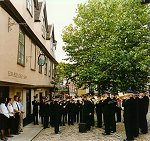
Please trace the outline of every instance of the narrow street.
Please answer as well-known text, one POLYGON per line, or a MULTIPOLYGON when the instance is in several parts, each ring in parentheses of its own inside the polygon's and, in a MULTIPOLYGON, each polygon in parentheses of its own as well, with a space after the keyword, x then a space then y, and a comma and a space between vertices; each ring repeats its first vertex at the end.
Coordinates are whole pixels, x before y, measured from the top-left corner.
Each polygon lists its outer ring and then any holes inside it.
MULTIPOLYGON (((122 121, 121 123, 117 123, 117 132, 112 134, 108 136, 106 136, 102 135, 103 131, 103 129, 94 127, 91 128, 91 131, 89 131, 86 133, 79 133, 78 126, 78 124, 73 125, 69 126, 66 123, 66 126, 61 126, 60 129, 61 134, 54 134, 54 129, 50 127, 51 128, 44 129, 32 140, 35 141, 122 141, 126 138, 125 135, 124 125, 122 121)), ((149 112, 147 116, 148 121, 149 125, 149 133, 145 135, 139 135, 139 137, 134 140, 137 141, 150 141, 150 109, 149 112)))

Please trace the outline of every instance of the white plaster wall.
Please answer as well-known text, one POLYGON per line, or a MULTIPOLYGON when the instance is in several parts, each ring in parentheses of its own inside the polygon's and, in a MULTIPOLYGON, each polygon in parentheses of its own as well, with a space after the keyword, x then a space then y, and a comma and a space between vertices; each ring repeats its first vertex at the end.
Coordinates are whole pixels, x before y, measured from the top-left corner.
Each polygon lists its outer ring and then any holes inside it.
MULTIPOLYGON (((39 72, 38 68, 39 68, 37 64, 36 71, 32 71, 30 68, 30 58, 27 59, 29 59, 26 63, 26 57, 25 60, 25 67, 22 66, 17 64, 18 47, 19 29, 19 25, 14 25, 10 28, 12 28, 12 30, 8 32, 8 17, 10 17, 4 10, 0 8, 0 20, 1 18, 3 22, 0 22, 1 26, 0 27, 0 40, 1 38, 0 47, 0 63, 1 67, 0 72, 0 80, 2 81, 18 83, 22 84, 37 85, 49 85, 50 79, 48 76, 44 75, 44 67, 43 68, 43 72, 41 75, 39 72), (20 74, 24 76, 23 78, 19 78, 11 76, 9 74, 10 71, 14 73, 20 74)), ((31 45, 31 41, 26 35, 25 37, 25 57, 30 56, 31 45)))
MULTIPOLYGON (((46 41, 45 40, 42 36, 42 23, 40 22, 34 22, 34 4, 33 6, 33 15, 31 16, 26 7, 26 0, 10 0, 14 6, 18 11, 20 14, 24 19, 29 26, 33 31, 35 34, 44 45, 46 45, 46 41)), ((41 17, 43 14, 43 10, 40 11, 42 11, 40 15, 40 20, 41 18, 41 17)), ((33 4, 35 3, 33 1, 33 0, 32 0, 33 4)), ((42 5, 42 7, 41 10, 43 7, 42 5)))

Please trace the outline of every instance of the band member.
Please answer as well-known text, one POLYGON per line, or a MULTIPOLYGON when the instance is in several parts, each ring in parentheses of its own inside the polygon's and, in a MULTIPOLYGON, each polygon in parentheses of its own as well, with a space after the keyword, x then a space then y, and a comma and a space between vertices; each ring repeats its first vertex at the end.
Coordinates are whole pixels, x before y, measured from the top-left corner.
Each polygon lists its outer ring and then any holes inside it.
POLYGON ((74 104, 71 100, 69 101, 68 102, 66 106, 67 111, 68 115, 68 125, 74 125, 74 116, 75 114, 73 109, 74 109, 75 102, 74 104))
POLYGON ((105 128, 105 132, 101 134, 106 135, 110 135, 111 129, 111 113, 110 108, 111 110, 111 103, 110 105, 111 99, 109 96, 109 94, 105 94, 105 97, 103 99, 103 106, 102 104, 103 108, 103 115, 105 128))
POLYGON ((117 122, 121 122, 121 113, 122 109, 121 106, 122 102, 120 98, 118 96, 116 99, 117 103, 116 108, 117 122))
POLYGON ((124 115, 123 113, 124 119, 124 123, 126 135, 126 139, 123 141, 130 141, 134 140, 133 127, 134 126, 132 120, 133 122, 133 117, 132 119, 133 113, 133 109, 132 105, 133 107, 133 103, 132 94, 130 93, 126 93, 125 95, 125 99, 123 101, 122 105, 124 108, 124 115))
POLYGON ((96 104, 96 108, 97 122, 97 127, 102 128, 102 101, 100 96, 96 104))
POLYGON ((44 106, 45 102, 43 101, 45 101, 45 97, 42 97, 42 100, 40 102, 40 107, 39 114, 41 118, 41 123, 44 124, 44 106))
POLYGON ((54 130, 55 134, 58 134, 59 132, 59 127, 61 120, 61 106, 60 106, 58 101, 56 99, 54 102, 54 108, 53 106, 55 113, 54 111, 54 115, 53 115, 55 120, 54 123, 54 130))
POLYGON ((117 102, 115 96, 115 94, 111 94, 111 101, 109 102, 110 106, 110 116, 111 120, 110 118, 111 122, 111 126, 110 124, 111 128, 111 133, 117 132, 116 131, 116 122, 115 118, 116 108, 117 102))
MULTIPOLYGON (((46 97, 44 99, 43 108, 43 112, 42 110, 44 118, 43 124, 44 128, 44 129, 49 128, 48 123, 49 125, 49 114, 50 116, 49 111, 50 110, 49 107, 50 109, 49 104, 46 97)), ((53 110, 53 112, 54 112, 54 111, 53 110)))
POLYGON ((93 109, 93 105, 92 105, 91 101, 88 100, 86 96, 85 96, 83 100, 84 101, 83 104, 83 114, 82 112, 83 116, 83 122, 86 123, 87 126, 87 130, 90 130, 92 123, 91 122, 93 109))
POLYGON ((146 118, 148 111, 149 103, 149 99, 147 95, 146 97, 146 94, 143 90, 140 94, 139 103, 139 123, 140 121, 139 125, 141 132, 141 133, 145 134, 148 133, 147 116, 146 118))
POLYGON ((38 121, 38 114, 39 114, 38 110, 39 102, 38 103, 37 98, 38 97, 34 96, 34 100, 32 101, 33 109, 33 119, 34 125, 38 125, 39 124, 38 121))

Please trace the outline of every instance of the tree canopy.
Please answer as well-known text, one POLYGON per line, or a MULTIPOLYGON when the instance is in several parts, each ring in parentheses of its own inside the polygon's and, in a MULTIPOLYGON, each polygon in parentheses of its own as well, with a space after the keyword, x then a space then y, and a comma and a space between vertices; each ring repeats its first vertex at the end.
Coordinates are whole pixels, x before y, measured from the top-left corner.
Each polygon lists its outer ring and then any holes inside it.
POLYGON ((65 27, 62 34, 65 45, 63 48, 68 56, 68 60, 73 63, 74 69, 71 70, 78 74, 78 81, 82 82, 92 82, 98 84, 101 90, 106 90, 111 87, 115 90, 119 90, 124 91, 128 89, 136 90, 143 89, 148 80, 149 65, 150 59, 149 55, 150 37, 150 8, 146 5, 141 5, 140 0, 90 0, 84 4, 79 4, 76 13, 78 14, 74 18, 73 23, 65 27))

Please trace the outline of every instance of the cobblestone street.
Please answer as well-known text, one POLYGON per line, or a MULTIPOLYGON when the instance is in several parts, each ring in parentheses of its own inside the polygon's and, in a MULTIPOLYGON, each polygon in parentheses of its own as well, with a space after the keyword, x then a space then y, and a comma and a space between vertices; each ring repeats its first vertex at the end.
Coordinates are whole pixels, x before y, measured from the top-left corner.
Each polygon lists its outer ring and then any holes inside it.
MULTIPOLYGON (((54 129, 50 127, 51 128, 44 129, 32 140, 35 141, 122 141, 126 138, 125 134, 124 125, 123 123, 117 123, 117 132, 112 134, 108 136, 106 136, 102 135, 103 131, 103 129, 94 127, 91 128, 91 131, 89 131, 86 133, 79 133, 78 124, 73 125, 69 126, 68 125, 60 127, 60 134, 54 134, 54 129)), ((136 137, 135 141, 150 141, 150 128, 149 129, 149 133, 145 135, 140 135, 137 139, 136 137)), ((147 117, 149 125, 149 128, 150 126, 150 111, 147 117)))

